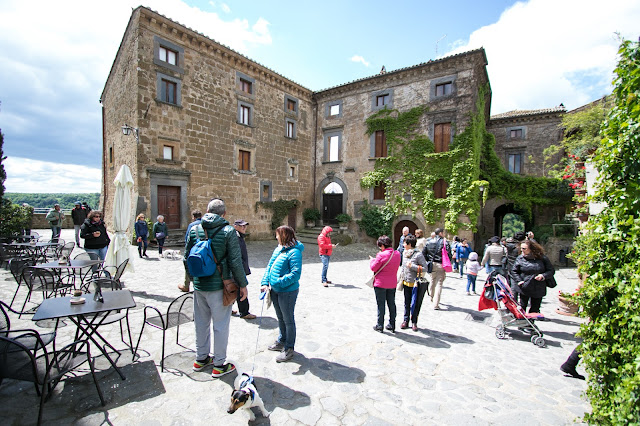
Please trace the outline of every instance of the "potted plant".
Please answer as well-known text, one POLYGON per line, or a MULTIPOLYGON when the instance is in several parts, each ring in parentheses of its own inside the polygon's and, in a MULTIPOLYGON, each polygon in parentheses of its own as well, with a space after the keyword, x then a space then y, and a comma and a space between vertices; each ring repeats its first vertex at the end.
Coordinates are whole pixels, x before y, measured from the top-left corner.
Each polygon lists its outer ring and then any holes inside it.
POLYGON ((316 221, 320 219, 321 215, 319 210, 315 208, 308 208, 303 211, 303 219, 305 220, 306 226, 310 228, 315 226, 316 221))
POLYGON ((565 292, 559 291, 558 298, 559 305, 556 312, 562 315, 574 316, 578 312, 579 306, 572 299, 573 295, 565 292))
POLYGON ((336 220, 338 221, 340 229, 344 230, 348 229, 348 224, 352 221, 352 217, 348 214, 344 213, 341 213, 336 216, 336 220))

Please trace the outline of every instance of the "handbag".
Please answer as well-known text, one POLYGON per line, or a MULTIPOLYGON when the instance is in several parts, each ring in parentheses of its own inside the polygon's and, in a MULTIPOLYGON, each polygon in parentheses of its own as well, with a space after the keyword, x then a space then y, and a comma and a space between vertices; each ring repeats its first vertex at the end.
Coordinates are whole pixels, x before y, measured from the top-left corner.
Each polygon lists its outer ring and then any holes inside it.
POLYGON ((442 266, 446 273, 447 272, 452 272, 452 266, 446 250, 445 244, 443 244, 442 253, 442 266))
MULTIPOLYGON (((212 252, 217 269, 222 279, 223 283, 223 306, 230 306, 236 301, 239 289, 233 278, 225 279, 221 268, 219 262, 218 264, 217 257, 215 251, 211 245, 212 252)), ((206 229, 205 234, 206 236, 206 229)))
POLYGON ((163 232, 159 232, 155 234, 157 239, 165 238, 165 233, 163 232))
POLYGON ((550 288, 555 288, 557 285, 557 283, 554 277, 552 276, 551 278, 546 280, 546 286, 550 288))
POLYGON ((376 276, 381 270, 385 268, 390 261, 393 256, 391 255, 385 264, 369 278, 370 279, 365 282, 365 286, 366 285, 372 288, 373 288, 373 286, 374 280, 376 276))

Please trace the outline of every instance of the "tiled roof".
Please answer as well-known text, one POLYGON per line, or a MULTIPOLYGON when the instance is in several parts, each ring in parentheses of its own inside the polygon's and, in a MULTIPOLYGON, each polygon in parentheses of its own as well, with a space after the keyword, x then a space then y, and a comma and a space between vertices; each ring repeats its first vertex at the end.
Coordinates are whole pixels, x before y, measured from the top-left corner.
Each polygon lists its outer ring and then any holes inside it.
POLYGON ((358 82, 383 76, 388 76, 388 75, 408 70, 421 67, 425 65, 430 64, 436 63, 448 60, 453 58, 472 54, 478 52, 482 52, 484 55, 484 48, 482 47, 477 49, 476 49, 452 55, 443 57, 435 60, 431 60, 419 64, 390 71, 386 71, 382 74, 375 74, 375 75, 358 79, 345 83, 334 86, 315 92, 315 93, 319 93, 331 90, 336 88, 346 86, 358 82))
POLYGON ((532 110, 515 110, 507 112, 494 115, 489 118, 492 120, 529 116, 544 114, 553 113, 562 113, 566 112, 566 108, 562 105, 556 107, 540 109, 532 110))

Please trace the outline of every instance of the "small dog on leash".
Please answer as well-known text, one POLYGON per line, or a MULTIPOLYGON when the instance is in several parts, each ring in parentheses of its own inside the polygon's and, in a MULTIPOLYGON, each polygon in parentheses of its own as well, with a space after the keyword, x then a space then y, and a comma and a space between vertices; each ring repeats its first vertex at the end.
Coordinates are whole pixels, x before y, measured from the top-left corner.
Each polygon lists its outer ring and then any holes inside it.
POLYGON ((262 400, 258 393, 253 381, 253 377, 243 372, 239 369, 237 364, 234 363, 238 374, 234 382, 234 388, 231 395, 231 402, 227 412, 231 414, 235 413, 238 409, 243 408, 249 413, 250 421, 255 421, 256 417, 250 407, 258 407, 264 417, 269 417, 270 413, 266 409, 262 400))
POLYGON ((173 260, 180 259, 181 254, 179 250, 177 250, 165 249, 162 254, 162 256, 166 259, 171 259, 173 260))

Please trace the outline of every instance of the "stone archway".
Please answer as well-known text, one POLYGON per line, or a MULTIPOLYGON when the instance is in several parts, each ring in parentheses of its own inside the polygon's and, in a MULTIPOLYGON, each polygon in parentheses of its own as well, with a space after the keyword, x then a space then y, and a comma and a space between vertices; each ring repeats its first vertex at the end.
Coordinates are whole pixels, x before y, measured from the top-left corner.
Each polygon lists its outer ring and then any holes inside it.
POLYGON ((318 186, 317 197, 316 202, 320 209, 322 216, 323 223, 331 223, 335 221, 335 216, 340 213, 347 212, 348 189, 345 183, 340 179, 334 176, 328 176, 320 182, 318 186), (328 189, 327 193, 325 193, 325 189, 328 189))
POLYGON ((494 218, 494 231, 493 235, 502 236, 502 231, 503 221, 504 217, 508 214, 514 214, 520 216, 524 222, 525 229, 531 229, 531 222, 527 218, 527 216, 523 210, 518 208, 512 203, 506 203, 499 206, 495 209, 493 214, 494 218))

